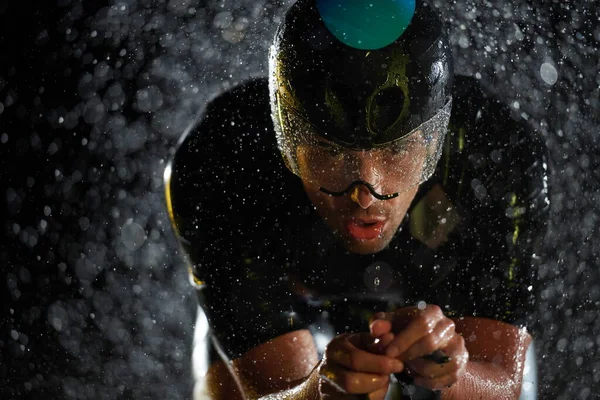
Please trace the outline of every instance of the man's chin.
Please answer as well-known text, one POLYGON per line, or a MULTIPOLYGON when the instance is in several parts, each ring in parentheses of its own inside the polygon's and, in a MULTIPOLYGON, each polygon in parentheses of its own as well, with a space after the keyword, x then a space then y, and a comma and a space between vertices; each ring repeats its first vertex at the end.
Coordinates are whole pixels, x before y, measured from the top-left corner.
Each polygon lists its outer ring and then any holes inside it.
POLYGON ((374 239, 368 240, 359 240, 354 238, 342 237, 342 242, 345 248, 349 251, 353 253, 362 254, 371 254, 379 252, 385 249, 389 244, 390 240, 386 240, 380 237, 374 239))

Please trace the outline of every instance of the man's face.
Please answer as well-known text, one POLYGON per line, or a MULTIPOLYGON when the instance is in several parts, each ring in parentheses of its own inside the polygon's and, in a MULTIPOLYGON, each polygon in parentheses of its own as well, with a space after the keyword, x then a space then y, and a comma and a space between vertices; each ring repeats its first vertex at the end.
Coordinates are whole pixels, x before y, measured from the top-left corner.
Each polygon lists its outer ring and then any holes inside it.
POLYGON ((320 191, 318 186, 303 180, 305 191, 320 215, 327 223, 341 240, 347 250, 355 253, 364 254, 376 253, 387 247, 397 230, 418 190, 418 185, 407 191, 399 194, 399 196, 389 200, 377 200, 364 185, 355 186, 352 192, 339 197, 331 196, 320 191))
POLYGON ((419 187, 414 181, 421 176, 427 152, 420 139, 416 140, 410 139, 399 148, 395 146, 373 150, 346 150, 320 137, 313 145, 297 146, 297 158, 305 190, 316 209, 349 251, 362 254, 376 253, 388 246, 404 217, 419 187), (367 182, 375 192, 381 195, 400 193, 397 197, 386 200, 380 200, 373 196, 366 185, 355 182, 367 182), (331 192, 344 193, 340 196, 329 195, 320 190, 321 186, 331 192))

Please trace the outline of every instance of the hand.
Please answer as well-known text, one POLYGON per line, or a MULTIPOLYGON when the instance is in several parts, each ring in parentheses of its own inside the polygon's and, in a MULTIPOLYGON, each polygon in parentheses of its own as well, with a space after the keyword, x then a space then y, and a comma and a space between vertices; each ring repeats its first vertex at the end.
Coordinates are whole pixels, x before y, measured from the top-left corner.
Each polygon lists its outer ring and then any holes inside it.
MULTIPOLYGON (((320 380, 320 390, 324 399, 358 399, 357 395, 368 395, 369 400, 383 400, 387 392, 391 374, 400 372, 404 369, 404 365, 401 361, 382 354, 384 349, 380 346, 380 341, 374 338, 368 333, 356 333, 352 334, 343 334, 333 339, 327 347, 323 361, 318 369, 320 380)), ((383 336, 390 338, 391 334, 383 336)))
POLYGON ((371 325, 371 334, 376 338, 385 338, 384 354, 404 362, 406 367, 406 373, 414 378, 414 384, 434 390, 440 390, 450 386, 460 379, 466 368, 469 356, 462 336, 455 332, 455 323, 443 314, 440 308, 435 305, 426 305, 425 308, 413 307, 407 307, 399 309, 391 313, 378 313, 371 325), (438 350, 442 352, 451 359, 443 364, 423 358, 438 350), (389 338, 392 333, 394 338, 389 338))

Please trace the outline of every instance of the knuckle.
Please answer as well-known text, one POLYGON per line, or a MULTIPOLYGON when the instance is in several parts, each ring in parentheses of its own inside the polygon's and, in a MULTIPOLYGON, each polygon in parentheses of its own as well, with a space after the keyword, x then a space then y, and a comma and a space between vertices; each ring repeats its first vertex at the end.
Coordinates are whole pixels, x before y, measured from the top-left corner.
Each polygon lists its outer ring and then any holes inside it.
POLYGON ((436 336, 434 335, 427 335, 422 341, 422 346, 423 350, 427 353, 430 353, 436 350, 437 350, 438 341, 436 336))
POLYGON ((455 331, 456 326, 455 322, 451 319, 448 318, 446 319, 447 329, 454 331, 455 331))
POLYGON ((465 348, 464 343, 464 339, 461 335, 454 333, 448 342, 448 348, 453 350, 454 351, 460 351, 464 349, 465 348))
POLYGON ((432 323, 431 319, 426 316, 422 315, 422 316, 417 317, 414 322, 419 330, 422 331, 429 331, 431 328, 432 323))
POLYGON ((431 312, 437 315, 441 315, 443 314, 441 308, 437 305, 433 304, 429 304, 428 307, 431 312))

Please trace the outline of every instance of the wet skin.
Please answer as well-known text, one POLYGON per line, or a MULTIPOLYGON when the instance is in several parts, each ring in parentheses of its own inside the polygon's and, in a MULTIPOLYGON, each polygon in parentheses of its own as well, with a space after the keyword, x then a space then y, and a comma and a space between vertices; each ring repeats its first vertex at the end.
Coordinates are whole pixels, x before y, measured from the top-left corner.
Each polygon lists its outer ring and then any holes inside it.
POLYGON ((355 253, 364 254, 376 253, 387 247, 397 230, 418 190, 418 185, 408 191, 400 193, 398 197, 388 200, 379 200, 372 196, 368 189, 362 185, 356 186, 353 192, 337 197, 326 194, 320 191, 318 186, 307 182, 303 182, 306 193, 320 215, 342 241, 347 250, 355 253), (381 226, 376 237, 367 239, 359 238, 352 234, 351 225, 364 225, 377 224, 381 226))
MULTIPOLYGON (((234 362, 240 375, 244 392, 266 395, 289 387, 288 399, 315 399, 324 397, 347 400, 355 399, 357 394, 367 394, 371 400, 383 400, 388 389, 391 373, 407 371, 420 386, 435 390, 443 390, 443 399, 486 398, 518 398, 521 384, 524 355, 531 338, 527 333, 514 326, 496 321, 477 318, 451 319, 444 315, 438 306, 428 305, 423 309, 404 307, 390 313, 377 314, 371 326, 371 332, 339 335, 328 344, 324 358, 319 362, 311 333, 307 330, 299 330, 282 335, 252 349, 234 362), (420 358, 439 349, 452 360, 443 364, 420 358), (285 359, 286 371, 281 370, 282 361, 258 363, 269 354, 285 359), (481 339, 467 344, 463 337, 476 337, 481 339), (498 333, 498 340, 487 340, 494 337, 490 332, 498 333), (279 385, 274 387, 275 377, 279 385)), ((363 254, 376 253, 388 245, 395 234, 418 190, 418 185, 390 200, 377 200, 365 186, 356 186, 354 190, 340 197, 331 196, 320 191, 318 186, 303 182, 306 193, 321 216, 340 238, 349 251, 363 254), (358 238, 356 232, 348 228, 349 222, 368 223, 375 220, 384 221, 376 236, 369 239, 358 238)), ((209 374, 209 390, 219 394, 225 386, 231 392, 214 395, 220 399, 239 399, 239 393, 221 362, 211 367, 209 374)), ((279 399, 279 393, 264 399, 279 399)), ((374 186, 379 193, 380 187, 374 186)))
MULTIPOLYGON (((527 333, 513 326, 498 321, 475 318, 449 319, 437 305, 427 305, 423 308, 406 307, 390 312, 377 314, 368 332, 338 335, 328 344, 323 359, 319 362, 311 333, 305 329, 286 333, 252 349, 234 362, 240 377, 241 391, 267 396, 263 399, 280 399, 283 392, 274 393, 289 388, 285 395, 289 399, 308 399, 327 398, 345 400, 355 399, 359 393, 373 400, 384 400, 392 374, 404 371, 413 377, 416 384, 435 390, 443 390, 443 399, 488 398, 517 398, 520 390, 524 355, 531 338, 527 333), (451 359, 442 364, 422 357, 439 349, 451 359), (466 343, 463 337, 478 337, 478 341, 466 343), (281 359, 258 362, 272 355, 281 359), (488 332, 496 332, 497 342, 486 339, 494 336, 488 332)), ((397 231, 419 187, 415 186, 401 192, 397 197, 387 200, 377 200, 364 185, 357 185, 342 196, 333 196, 322 192, 319 185, 303 180, 303 185, 307 195, 319 214, 342 242, 347 250, 361 254, 377 253, 387 247, 397 231)), ((353 176, 327 176, 335 183, 336 179, 343 184, 359 179, 372 185, 377 193, 389 193, 390 187, 407 189, 402 184, 402 175, 395 174, 382 177, 372 159, 358 154, 360 167, 353 176)), ((217 399, 238 399, 239 393, 221 363, 216 363, 209 373, 209 386, 214 395, 226 388, 232 392, 216 394, 217 399)))
POLYGON ((384 150, 374 151, 339 150, 345 153, 329 155, 322 147, 328 148, 335 145, 324 139, 320 138, 317 146, 298 147, 298 161, 304 171, 302 181, 306 193, 321 217, 341 240, 346 249, 351 252, 361 254, 377 253, 387 247, 397 231, 420 186, 414 182, 415 176, 421 176, 421 170, 426 160, 426 148, 411 142, 399 153, 384 150), (319 181, 326 189, 335 191, 344 190, 354 181, 368 182, 378 194, 389 194, 400 192, 396 198, 381 200, 374 197, 365 185, 358 184, 342 196, 333 196, 320 191, 319 181), (399 154, 410 154, 410 156, 399 156, 399 154), (422 166, 415 169, 416 165, 422 166))
MULTIPOLYGON (((376 321, 372 327, 372 335, 379 338, 376 344, 367 344, 370 335, 343 335, 335 339, 329 344, 324 362, 319 368, 321 377, 326 383, 321 389, 331 386, 332 392, 340 390, 347 393, 370 393, 372 399, 382 399, 387 391, 390 373, 402 371, 407 363, 419 383, 426 387, 439 390, 456 382, 465 371, 468 355, 461 336, 456 334, 453 321, 444 316, 438 307, 430 306, 425 310, 417 310, 413 306, 398 310, 394 314, 379 316, 385 320, 376 321), (440 364, 418 358, 442 347, 452 355, 453 361, 440 368, 440 364), (359 365, 354 363, 355 358, 363 360, 359 365), (392 322, 397 324, 395 331, 392 326, 392 322), (413 316, 412 311, 418 312, 413 316)), ((342 241, 348 251, 363 254, 376 253, 388 246, 402 221, 419 188, 415 186, 392 199, 382 201, 375 198, 364 185, 359 185, 345 195, 338 197, 322 193, 318 186, 305 181, 303 185, 308 196, 320 215, 342 241), (382 226, 375 237, 357 234, 351 225, 372 225, 377 223, 382 226)))

